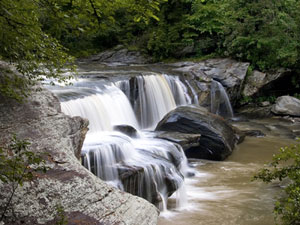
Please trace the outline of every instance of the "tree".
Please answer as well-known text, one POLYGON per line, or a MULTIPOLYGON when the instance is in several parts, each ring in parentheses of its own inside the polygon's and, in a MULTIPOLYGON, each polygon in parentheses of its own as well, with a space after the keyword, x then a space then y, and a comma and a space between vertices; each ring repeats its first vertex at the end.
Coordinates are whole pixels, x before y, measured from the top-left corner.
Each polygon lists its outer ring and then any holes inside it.
POLYGON ((225 24, 225 40, 223 44, 225 48, 225 54, 238 59, 251 62, 253 66, 261 70, 267 70, 272 68, 281 67, 292 68, 297 67, 300 56, 299 47, 300 40, 299 31, 300 25, 299 20, 300 2, 297 0, 280 0, 276 1, 270 0, 253 1, 239 0, 226 0, 231 3, 226 11, 227 20, 225 24))
POLYGON ((14 75, 1 71, 0 81, 1 85, 0 94, 8 97, 12 97, 20 100, 28 95, 29 86, 42 79, 41 75, 43 75, 47 78, 54 78, 63 81, 69 78, 69 76, 61 76, 63 70, 68 64, 67 69, 71 71, 72 67, 68 65, 73 62, 73 58, 68 55, 66 50, 63 46, 59 44, 57 40, 42 31, 39 19, 39 9, 41 2, 30 0, 17 0, 13 1, 9 0, 2 0, 0 3, 0 30, 2 31, 0 34, 0 59, 7 60, 14 63, 21 76, 14 75), (14 87, 14 89, 9 87, 14 87))
POLYGON ((74 58, 70 56, 68 47, 75 51, 75 46, 79 43, 86 42, 92 45, 92 42, 97 35, 105 33, 110 34, 115 28, 115 11, 121 8, 134 15, 133 19, 137 22, 141 21, 148 22, 150 18, 158 19, 153 13, 159 9, 159 4, 165 0, 162 0, 63 0, 0 0, 0 31, 0 59, 7 60, 14 63, 21 76, 13 76, 9 73, 2 72, 0 78, 0 94, 20 100, 28 95, 29 87, 37 81, 45 79, 55 79, 59 81, 67 81, 71 76, 67 72, 74 72, 73 64, 74 58))

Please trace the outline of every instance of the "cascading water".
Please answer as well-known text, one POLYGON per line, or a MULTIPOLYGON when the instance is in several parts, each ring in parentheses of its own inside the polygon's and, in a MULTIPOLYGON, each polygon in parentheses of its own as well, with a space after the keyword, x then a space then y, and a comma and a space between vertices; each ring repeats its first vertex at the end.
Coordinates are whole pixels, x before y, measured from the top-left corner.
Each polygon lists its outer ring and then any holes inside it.
POLYGON ((193 87, 191 85, 189 81, 187 80, 185 80, 185 82, 191 91, 193 95, 193 103, 197 105, 199 105, 198 95, 197 94, 193 87))
POLYGON ((225 118, 232 118, 233 116, 233 110, 228 96, 225 89, 224 88, 221 83, 217 82, 219 81, 212 80, 211 85, 211 93, 210 91, 211 99, 211 112, 222 116, 225 118))
MULTIPOLYGON (((184 190, 184 186, 183 177, 186 160, 184 153, 181 147, 165 140, 153 138, 149 133, 142 135, 144 138, 132 138, 119 132, 113 131, 115 125, 127 125, 133 127, 138 130, 141 127, 153 127, 168 112, 177 106, 176 104, 186 104, 190 101, 186 94, 186 91, 178 79, 170 76, 158 75, 151 74, 144 76, 137 76, 138 97, 142 118, 148 122, 138 124, 135 114, 127 97, 131 95, 130 83, 127 81, 121 81, 113 82, 105 80, 92 80, 84 79, 74 84, 74 87, 56 91, 61 100, 62 111, 71 116, 80 116, 84 118, 88 118, 90 122, 89 129, 82 151, 82 159, 84 166, 100 178, 121 189, 144 198, 157 205, 165 201, 174 191, 180 200, 177 205, 181 205, 184 201, 185 194, 178 190, 184 190)), ((166 203, 161 207, 161 209, 166 208, 166 203)))
POLYGON ((134 108, 135 112, 140 123, 141 128, 146 129, 152 129, 163 117, 167 113, 175 108, 176 106, 190 104, 191 100, 183 83, 175 76, 164 75, 158 74, 146 74, 146 75, 134 77, 132 83, 128 85, 127 81, 125 81, 119 85, 126 94, 130 93, 130 99, 132 99, 132 104, 134 108), (128 87, 131 91, 127 91, 128 87))

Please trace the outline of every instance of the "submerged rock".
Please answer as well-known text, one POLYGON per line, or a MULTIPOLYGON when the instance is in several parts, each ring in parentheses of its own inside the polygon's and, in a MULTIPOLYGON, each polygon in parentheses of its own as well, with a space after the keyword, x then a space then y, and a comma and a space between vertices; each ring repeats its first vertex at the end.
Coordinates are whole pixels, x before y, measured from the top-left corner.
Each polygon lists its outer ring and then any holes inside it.
POLYGON ((198 107, 185 106, 181 106, 172 111, 165 116, 159 123, 156 128, 156 131, 162 131, 179 132, 189 134, 201 134, 201 137, 199 141, 199 146, 193 147, 192 146, 185 151, 187 157, 194 158, 198 158, 216 160, 223 160, 232 153, 235 145, 238 141, 238 137, 235 131, 223 118, 208 112, 204 108, 198 107))
POLYGON ((282 96, 278 98, 277 97, 276 103, 272 108, 272 112, 276 114, 282 115, 299 116, 300 116, 300 100, 296 98, 289 96, 282 96))
MULTIPOLYGON (((83 140, 87 130, 88 121, 78 117, 72 118, 61 113, 60 104, 57 98, 52 95, 49 91, 43 89, 38 92, 33 92, 32 96, 23 103, 19 103, 9 99, 0 98, 0 128, 1 136, 0 145, 8 143, 12 133, 15 133, 19 139, 26 139, 31 143, 30 150, 34 152, 39 152, 47 154, 46 162, 49 169, 46 174, 38 174, 37 178, 30 182, 25 182, 23 186, 18 188, 13 198, 12 204, 14 215, 17 221, 11 222, 15 224, 56 224, 58 214, 57 207, 62 206, 65 219, 70 223, 76 219, 76 224, 129 224, 141 225, 156 224, 158 213, 157 209, 153 205, 142 199, 123 192, 116 189, 102 181, 84 168, 78 159, 83 140)), ((0 205, 4 205, 9 196, 8 186, 0 182, 0 205)), ((9 210, 6 216, 13 218, 11 210, 9 210)))
POLYGON ((262 137, 266 136, 262 131, 258 130, 245 130, 241 132, 243 133, 247 136, 254 137, 262 137))
POLYGON ((266 106, 261 107, 256 105, 257 104, 249 104, 251 105, 247 105, 238 109, 238 115, 241 115, 251 119, 264 118, 268 118, 273 116, 272 111, 271 113, 272 105, 266 106))

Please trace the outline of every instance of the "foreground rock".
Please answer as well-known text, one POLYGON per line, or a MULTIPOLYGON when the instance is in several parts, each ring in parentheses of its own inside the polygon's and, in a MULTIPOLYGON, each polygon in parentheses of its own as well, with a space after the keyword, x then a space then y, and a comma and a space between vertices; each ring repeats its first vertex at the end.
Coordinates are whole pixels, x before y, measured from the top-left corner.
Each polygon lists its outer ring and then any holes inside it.
MULTIPOLYGON (((38 178, 30 182, 26 182, 23 186, 18 188, 14 196, 12 203, 14 213, 17 219, 9 223, 14 224, 56 224, 58 212, 57 207, 62 205, 64 216, 69 224, 132 224, 141 225, 156 224, 158 213, 156 208, 145 200, 120 191, 106 184, 83 167, 78 159, 83 140, 87 131, 88 122, 78 117, 72 118, 61 113, 60 104, 57 98, 46 90, 43 90, 32 95, 27 102, 21 104, 14 101, 0 98, 0 131, 1 135, 0 146, 8 142, 12 133, 14 133, 21 139, 28 139, 31 143, 31 151, 47 153, 47 165, 51 169, 45 174, 38 175, 38 178)), ((0 205, 3 207, 9 196, 9 187, 0 182, 0 205)), ((7 216, 12 216, 10 210, 7 216)))
POLYGON ((300 116, 300 100, 296 98, 289 96, 282 96, 278 98, 277 99, 275 104, 272 108, 272 112, 276 114, 283 115, 296 116, 300 116))
POLYGON ((220 117, 210 113, 206 110, 202 108, 186 106, 182 106, 172 111, 165 116, 159 123, 156 128, 156 131, 164 131, 179 132, 189 134, 201 134, 201 137, 199 141, 199 145, 195 147, 191 147, 185 150, 187 157, 194 158, 198 158, 216 160, 223 160, 232 153, 235 145, 238 141, 238 138, 235 131, 224 119, 220 117))

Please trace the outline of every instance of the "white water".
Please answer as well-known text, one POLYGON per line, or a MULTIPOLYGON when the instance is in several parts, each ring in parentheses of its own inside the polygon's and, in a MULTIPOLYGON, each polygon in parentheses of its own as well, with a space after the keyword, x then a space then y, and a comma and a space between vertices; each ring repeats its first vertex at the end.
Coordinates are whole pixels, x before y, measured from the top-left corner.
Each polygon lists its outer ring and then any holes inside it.
POLYGON ((185 173, 187 161, 181 148, 168 141, 154 138, 148 133, 143 134, 139 127, 150 128, 154 127, 159 120, 167 113, 176 107, 176 104, 186 104, 190 103, 186 90, 178 78, 175 78, 164 75, 156 75, 152 74, 150 75, 137 77, 138 97, 142 121, 138 123, 133 109, 128 99, 130 95, 130 85, 128 81, 115 82, 101 81, 103 82, 85 79, 79 80, 69 91, 57 91, 62 100, 61 104, 63 113, 73 116, 79 116, 89 119, 90 123, 89 128, 90 129, 85 140, 82 151, 83 165, 96 175, 110 184, 121 189, 142 197, 152 202, 162 201, 161 210, 167 211, 168 186, 168 182, 172 182, 178 190, 174 194, 180 207, 187 202, 184 190, 183 174, 185 173), (141 134, 142 138, 132 138, 121 133, 113 131, 114 125, 128 125, 133 127, 141 134), (174 166, 173 162, 174 158, 182 162, 181 165, 174 166), (158 193, 162 200, 157 200, 153 194, 158 193), (128 176, 131 172, 132 176, 128 176))
POLYGON ((74 83, 74 87, 55 91, 60 95, 63 113, 73 116, 80 116, 90 120, 89 131, 85 140, 82 151, 83 165, 96 175, 110 184, 118 188, 142 197, 154 203, 161 202, 158 206, 162 212, 162 216, 169 217, 174 214, 168 211, 168 183, 172 182, 177 190, 169 199, 174 202, 171 207, 175 211, 189 209, 187 202, 190 197, 186 192, 186 186, 182 176, 188 172, 187 160, 181 147, 165 140, 154 138, 152 133, 149 133, 163 117, 166 114, 177 106, 197 103, 198 97, 192 88, 193 99, 189 96, 187 88, 191 89, 190 85, 186 86, 180 81, 179 77, 152 73, 142 76, 136 76, 133 84, 130 80, 109 81, 102 79, 82 79, 74 83), (114 125, 128 125, 135 128, 139 134, 135 139, 119 132, 113 131, 114 125), (154 193, 158 193, 160 200, 157 200, 154 193), (174 158, 182 162, 176 165, 174 158))
POLYGON ((199 105, 199 103, 198 96, 196 92, 187 79, 186 81, 185 79, 185 82, 190 89, 193 95, 193 103, 197 105, 199 105))
POLYGON ((150 75, 146 76, 137 76, 138 96, 137 102, 135 105, 135 111, 140 112, 140 122, 142 128, 150 128, 148 129, 154 128, 158 121, 160 121, 166 113, 176 108, 176 105, 174 97, 170 87, 169 86, 167 81, 163 75, 150 75))
POLYGON ((212 80, 211 85, 211 93, 210 91, 211 97, 211 112, 222 116, 225 118, 232 118, 233 116, 233 109, 232 109, 230 101, 225 89, 224 88, 221 83, 217 82, 219 81, 212 80))

